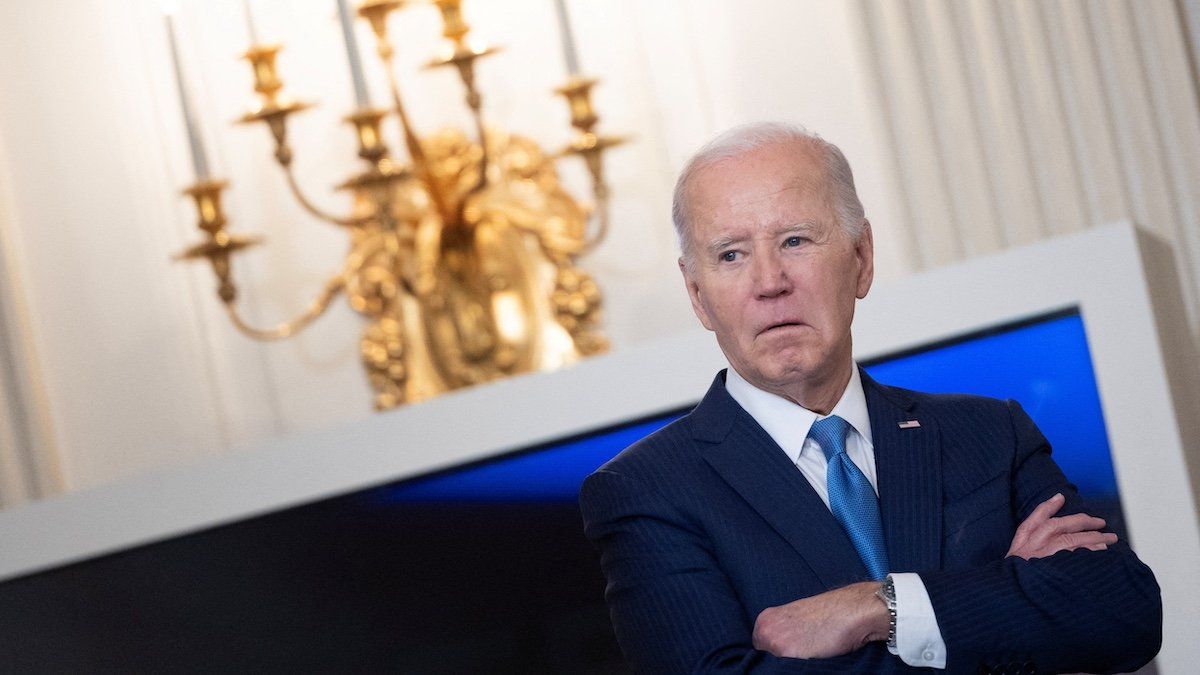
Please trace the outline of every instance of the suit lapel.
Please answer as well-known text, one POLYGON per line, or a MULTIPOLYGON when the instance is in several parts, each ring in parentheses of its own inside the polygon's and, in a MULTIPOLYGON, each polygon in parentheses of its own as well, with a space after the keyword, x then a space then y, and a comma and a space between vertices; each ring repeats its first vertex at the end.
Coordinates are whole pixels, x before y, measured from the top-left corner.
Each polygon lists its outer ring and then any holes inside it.
POLYGON ((692 415, 694 436, 701 444, 703 457, 714 470, 801 555, 825 587, 834 588, 867 578, 867 572, 851 542, 823 502, 794 464, 770 437, 725 391, 723 371, 692 415))
POLYGON ((871 423, 883 528, 892 571, 901 572, 936 570, 941 565, 942 496, 940 436, 936 419, 900 391, 881 386, 862 371, 861 376, 871 423), (920 426, 911 426, 914 419, 920 426))

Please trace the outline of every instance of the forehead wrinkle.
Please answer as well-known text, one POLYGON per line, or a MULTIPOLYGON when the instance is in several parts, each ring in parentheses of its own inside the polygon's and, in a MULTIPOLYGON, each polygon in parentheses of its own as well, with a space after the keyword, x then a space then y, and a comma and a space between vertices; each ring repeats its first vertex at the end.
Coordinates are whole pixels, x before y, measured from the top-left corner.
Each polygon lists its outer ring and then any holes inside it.
MULTIPOLYGON (((713 211, 723 212, 724 219, 741 220, 743 216, 750 215, 750 220, 760 222, 742 223, 756 230, 764 231, 786 217, 778 213, 759 221, 763 214, 756 212, 755 204, 794 189, 805 196, 820 193, 817 197, 829 213, 832 200, 825 169, 815 157, 809 156, 794 164, 790 164, 782 175, 776 174, 782 180, 773 187, 768 179, 743 191, 732 187, 736 182, 735 174, 754 169, 760 162, 752 155, 750 159, 743 157, 725 159, 700 170, 687 189, 689 218, 696 217, 691 228, 694 232, 700 221, 708 221, 707 226, 727 231, 734 228, 724 226, 715 219, 713 211), (771 187, 769 191, 758 192, 754 187, 771 187)), ((711 251, 754 237, 738 227, 742 231, 712 239, 705 248, 711 251)), ((773 234, 801 229, 821 230, 821 223, 806 218, 798 223, 793 222, 785 226, 775 226, 773 234)), ((802 152, 809 154, 806 147, 802 152)))
POLYGON ((804 190, 813 186, 804 185, 804 181, 797 180, 784 185, 775 190, 749 195, 740 192, 733 192, 724 200, 727 205, 732 208, 737 208, 747 206, 779 195, 790 190, 804 190))
POLYGON ((703 196, 717 200, 731 206, 770 197, 790 189, 811 190, 820 190, 827 182, 826 170, 818 158, 806 148, 800 152, 805 156, 793 158, 786 168, 787 173, 779 177, 784 181, 779 188, 768 192, 756 193, 746 198, 741 191, 728 189, 732 176, 756 170, 765 162, 759 155, 762 151, 748 155, 731 157, 720 160, 698 171, 688 190, 691 194, 712 192, 703 196), (702 190, 701 186, 712 180, 716 180, 717 190, 702 190))
POLYGON ((819 230, 820 226, 815 222, 811 220, 807 219, 781 226, 775 229, 773 233, 777 235, 792 232, 807 230, 819 230))

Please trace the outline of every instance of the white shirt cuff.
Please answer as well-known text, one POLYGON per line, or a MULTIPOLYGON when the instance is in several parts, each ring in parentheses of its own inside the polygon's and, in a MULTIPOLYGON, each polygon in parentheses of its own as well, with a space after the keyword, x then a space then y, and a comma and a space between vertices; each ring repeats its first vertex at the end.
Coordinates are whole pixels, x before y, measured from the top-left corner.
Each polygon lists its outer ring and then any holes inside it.
POLYGON ((888 649, 910 666, 944 669, 946 662, 946 649, 925 585, 917 573, 895 573, 890 575, 894 585, 897 605, 896 648, 888 649))

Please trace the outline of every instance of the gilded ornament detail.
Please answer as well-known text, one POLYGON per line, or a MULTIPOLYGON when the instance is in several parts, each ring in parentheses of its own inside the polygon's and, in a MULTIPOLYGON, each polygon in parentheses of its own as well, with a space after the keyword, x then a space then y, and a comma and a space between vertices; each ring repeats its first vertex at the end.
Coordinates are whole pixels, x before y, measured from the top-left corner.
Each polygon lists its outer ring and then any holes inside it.
POLYGON ((496 50, 467 42, 468 27, 458 0, 434 0, 443 20, 447 51, 429 67, 452 66, 460 75, 475 123, 473 137, 453 128, 419 136, 405 114, 392 63, 395 51, 387 36, 388 16, 408 3, 376 0, 363 3, 357 11, 371 24, 389 81, 392 104, 388 109, 362 108, 349 115, 366 168, 339 186, 353 195, 353 210, 346 217, 321 212, 305 197, 292 172, 293 154, 286 139, 289 116, 310 106, 284 97, 275 66, 279 46, 255 45, 244 55, 252 67, 259 99, 241 122, 266 124, 276 144, 275 156, 300 204, 318 218, 346 230, 350 249, 340 270, 302 316, 266 331, 245 325, 236 312, 236 290, 230 271, 231 255, 258 241, 227 234, 219 203, 223 182, 205 181, 186 191, 195 199, 206 241, 183 252, 181 258, 209 260, 219 281, 219 295, 236 327, 254 339, 281 339, 294 334, 325 312, 334 296, 344 292, 351 307, 367 320, 360 342, 361 356, 377 409, 383 410, 455 389, 520 373, 559 367, 609 349, 601 328, 602 294, 592 278, 577 261, 601 241, 607 229, 607 189, 602 176, 601 152, 623 140, 596 135, 590 91, 595 82, 574 77, 557 92, 565 97, 578 136, 565 150, 548 155, 532 140, 483 125, 475 62, 496 50), (585 208, 561 187, 555 162, 565 156, 582 156, 591 176, 596 205, 585 208), (400 161, 383 145, 381 125, 393 120, 399 124, 408 157, 400 161))

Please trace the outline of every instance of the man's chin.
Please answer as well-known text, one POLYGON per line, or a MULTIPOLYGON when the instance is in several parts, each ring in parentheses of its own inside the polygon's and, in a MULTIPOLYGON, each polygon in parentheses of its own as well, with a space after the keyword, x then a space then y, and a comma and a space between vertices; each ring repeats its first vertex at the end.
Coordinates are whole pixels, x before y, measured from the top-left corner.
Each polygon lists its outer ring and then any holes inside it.
POLYGON ((820 370, 814 362, 806 361, 790 361, 772 364, 768 367, 758 371, 763 382, 772 388, 789 388, 810 384, 820 377, 820 370))
POLYGON ((761 360, 762 365, 761 372, 774 378, 806 378, 816 375, 822 368, 826 361, 810 347, 806 347, 796 344, 791 344, 772 351, 761 360))

